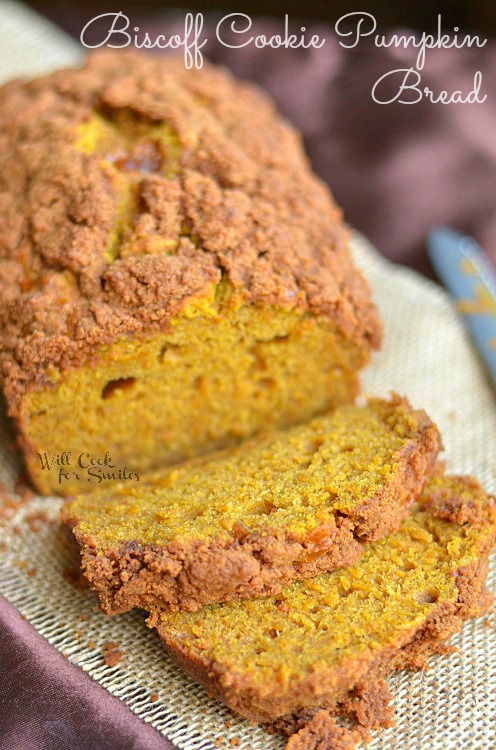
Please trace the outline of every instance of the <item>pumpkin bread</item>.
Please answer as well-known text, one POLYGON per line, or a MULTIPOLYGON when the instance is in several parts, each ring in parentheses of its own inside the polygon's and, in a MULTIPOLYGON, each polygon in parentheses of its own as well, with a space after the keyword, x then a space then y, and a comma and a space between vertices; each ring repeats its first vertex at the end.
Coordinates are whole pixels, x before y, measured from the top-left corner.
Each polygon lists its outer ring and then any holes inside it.
POLYGON ((60 71, 34 80, 9 82, 0 92, 0 377, 31 479, 42 493, 73 494, 93 489, 71 472, 60 482, 58 457, 109 456, 116 471, 104 481, 179 461, 236 443, 266 427, 282 428, 308 419, 356 396, 359 372, 380 342, 381 326, 366 283, 349 256, 347 229, 326 186, 312 173, 297 133, 279 117, 269 99, 253 86, 236 80, 227 72, 207 64, 200 70, 186 70, 182 60, 109 51, 91 55, 82 68, 60 71))
POLYGON ((489 606, 492 598, 484 586, 490 552, 496 536, 496 507, 473 478, 444 476, 439 471, 396 533, 366 545, 358 562, 345 568, 289 585, 275 596, 208 606, 195 613, 165 611, 152 614, 148 624, 156 627, 168 653, 187 673, 235 711, 252 720, 272 723, 270 729, 293 735, 287 750, 312 750, 323 747, 352 747, 359 735, 335 723, 336 714, 352 718, 363 726, 391 725, 392 715, 384 677, 393 669, 423 667, 429 654, 446 651, 445 640, 459 629, 463 621, 477 616, 489 606))
POLYGON ((333 412, 302 425, 255 438, 241 446, 207 458, 197 459, 147 477, 148 483, 122 484, 112 491, 107 487, 76 498, 63 509, 63 516, 80 548, 83 572, 98 595, 102 609, 109 615, 140 606, 149 610, 166 607, 194 610, 208 603, 275 593, 290 582, 349 564, 357 558, 366 542, 396 530, 432 471, 440 445, 439 432, 423 411, 414 411, 406 400, 393 395, 389 401, 372 399, 364 406, 342 405, 333 412))

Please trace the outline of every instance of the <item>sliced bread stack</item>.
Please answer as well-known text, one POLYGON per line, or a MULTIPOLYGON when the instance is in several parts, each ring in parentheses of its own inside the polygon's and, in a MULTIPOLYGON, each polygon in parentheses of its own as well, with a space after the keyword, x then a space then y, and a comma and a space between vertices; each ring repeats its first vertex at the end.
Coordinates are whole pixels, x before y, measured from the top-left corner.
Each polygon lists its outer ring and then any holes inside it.
POLYGON ((496 536, 496 505, 473 478, 447 476, 436 460, 441 445, 440 434, 425 412, 413 410, 407 401, 394 395, 388 400, 372 399, 363 406, 343 405, 330 414, 285 431, 270 432, 239 447, 151 474, 133 490, 124 484, 77 497, 64 508, 63 517, 79 546, 83 570, 106 613, 115 614, 138 606, 149 611, 149 626, 156 627, 167 651, 190 676, 244 717, 269 724, 269 729, 289 735, 288 750, 351 746, 364 736, 365 728, 390 725, 392 717, 384 676, 393 669, 422 667, 430 654, 447 649, 444 643, 469 618, 480 615, 491 601, 484 586, 488 557, 496 536), (335 719, 344 716, 356 720, 356 729, 343 728, 335 719))

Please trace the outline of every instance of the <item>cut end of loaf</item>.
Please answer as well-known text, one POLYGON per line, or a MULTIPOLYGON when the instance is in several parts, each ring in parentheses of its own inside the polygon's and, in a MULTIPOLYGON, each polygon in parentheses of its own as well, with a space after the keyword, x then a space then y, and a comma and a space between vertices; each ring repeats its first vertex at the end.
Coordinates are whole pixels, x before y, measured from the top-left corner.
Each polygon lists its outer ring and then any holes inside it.
POLYGON ((90 491, 105 481, 111 487, 124 469, 137 474, 235 444, 263 429, 288 427, 354 398, 358 387, 356 372, 368 355, 361 349, 340 337, 331 323, 299 311, 242 304, 240 297, 224 284, 222 296, 218 291, 189 305, 169 326, 169 333, 158 333, 145 339, 124 339, 95 353, 93 363, 61 373, 59 382, 26 395, 18 423, 26 450, 28 470, 35 485, 44 493, 73 494, 90 491), (80 454, 102 457, 108 453, 114 468, 106 467, 95 477, 77 465, 80 454), (71 454, 71 464, 60 478, 60 466, 56 464, 49 470, 42 468, 39 455, 71 454))

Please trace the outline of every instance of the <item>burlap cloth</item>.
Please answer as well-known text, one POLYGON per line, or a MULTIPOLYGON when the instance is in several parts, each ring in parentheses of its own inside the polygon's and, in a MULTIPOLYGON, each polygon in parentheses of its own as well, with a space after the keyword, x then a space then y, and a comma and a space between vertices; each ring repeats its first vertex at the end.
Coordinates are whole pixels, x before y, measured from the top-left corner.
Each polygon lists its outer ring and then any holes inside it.
MULTIPOLYGON (((89 591, 80 591, 62 576, 70 561, 65 537, 58 524, 60 500, 34 497, 3 519, 0 529, 0 592, 44 638, 108 691, 126 703, 133 712, 152 725, 179 748, 198 750, 232 747, 229 740, 240 739, 239 750, 270 750, 283 747, 285 742, 233 715, 180 672, 162 651, 157 635, 146 628, 143 613, 135 612, 109 619, 95 609, 95 600, 89 591), (107 642, 116 642, 123 658, 114 667, 105 666, 102 649, 107 642)), ((477 475, 489 491, 496 491, 496 399, 450 300, 444 292, 415 273, 386 262, 365 239, 355 233, 352 244, 356 260, 369 279, 385 325, 385 346, 363 377, 365 392, 385 395, 392 389, 407 394, 415 406, 422 406, 437 422, 443 434, 448 469, 477 475)), ((496 747, 496 619, 492 613, 468 625, 451 642, 460 649, 456 654, 432 659, 429 671, 395 674, 389 679, 396 709, 396 726, 377 735, 370 749, 486 750, 496 747)), ((15 73, 30 73, 76 60, 76 49, 49 26, 32 28, 14 12, 13 4, 3 2, 0 6, 0 76, 4 79, 15 73)), ((0 425, 0 480, 11 488, 19 470, 3 420, 0 425)), ((494 591, 496 581, 494 564, 488 581, 494 591)))

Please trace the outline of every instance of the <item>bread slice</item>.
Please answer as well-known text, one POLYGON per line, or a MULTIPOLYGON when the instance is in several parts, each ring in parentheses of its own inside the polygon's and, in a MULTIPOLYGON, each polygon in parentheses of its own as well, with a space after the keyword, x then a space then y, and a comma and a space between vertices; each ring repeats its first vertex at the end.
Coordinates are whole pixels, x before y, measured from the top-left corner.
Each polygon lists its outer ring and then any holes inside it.
POLYGON ((462 621, 479 615, 492 600, 484 586, 490 552, 496 536, 496 508, 475 479, 440 475, 435 476, 396 533, 367 545, 358 561, 351 566, 288 586, 276 596, 205 607, 197 613, 173 612, 154 613, 148 624, 157 628, 167 652, 189 675, 235 711, 252 720, 273 723, 272 728, 286 733, 298 732, 288 746, 291 750, 332 747, 339 736, 350 743, 337 746, 352 747, 352 737, 334 723, 335 714, 346 714, 364 725, 390 724, 389 695, 383 678, 391 669, 422 667, 430 654, 443 650, 443 642, 460 628, 462 621))
POLYGON ((350 258, 347 228, 326 186, 312 173, 298 136, 261 92, 206 63, 201 70, 186 70, 182 59, 109 52, 92 56, 81 69, 64 70, 29 82, 15 81, 0 89, 0 377, 31 479, 41 492, 71 495, 93 489, 91 482, 79 481, 80 462, 109 460, 101 481, 111 484, 119 475, 139 473, 235 444, 264 428, 293 426, 356 396, 359 372, 381 340, 381 325, 366 282, 350 258))
POLYGON ((333 413, 287 431, 268 434, 238 448, 150 476, 148 484, 124 483, 112 492, 107 488, 76 498, 63 509, 63 517, 80 546, 83 572, 98 594, 102 609, 111 615, 135 607, 150 609, 167 607, 194 610, 209 603, 274 593, 291 581, 349 564, 357 558, 365 542, 396 530, 432 470, 440 445, 439 433, 424 411, 414 411, 406 401, 394 395, 390 400, 371 399, 366 406, 341 406, 333 413))

